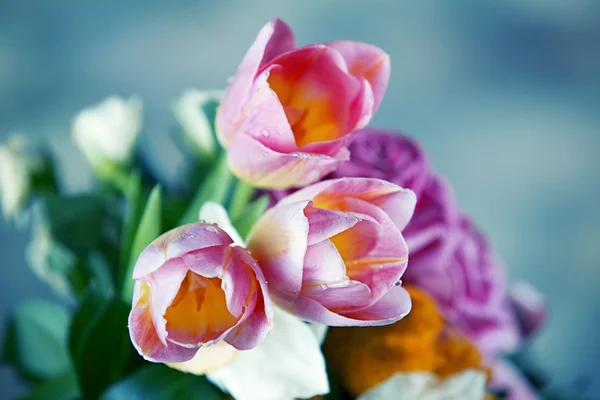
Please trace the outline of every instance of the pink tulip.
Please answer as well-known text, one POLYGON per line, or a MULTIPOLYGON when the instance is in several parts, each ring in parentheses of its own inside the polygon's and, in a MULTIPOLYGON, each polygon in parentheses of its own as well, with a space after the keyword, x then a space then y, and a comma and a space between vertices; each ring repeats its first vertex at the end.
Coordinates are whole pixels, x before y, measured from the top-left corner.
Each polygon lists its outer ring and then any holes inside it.
POLYGON ((232 246, 233 240, 217 225, 200 222, 176 228, 162 235, 149 245, 140 255, 135 266, 133 277, 136 281, 133 299, 133 307, 129 317, 129 327, 131 339, 138 352, 149 361, 178 363, 192 359, 200 347, 210 345, 222 340, 241 350, 253 348, 265 338, 271 326, 272 306, 264 277, 256 262, 244 248, 232 246))
POLYGON ((295 48, 293 32, 282 20, 275 19, 263 27, 245 56, 223 99, 217 117, 217 131, 220 142, 227 149, 230 167, 237 176, 258 187, 280 189, 307 185, 319 179, 335 169, 337 164, 349 158, 348 144, 354 131, 367 125, 380 103, 387 87, 390 71, 389 56, 379 48, 361 42, 341 41, 295 48))
POLYGON ((264 270, 271 294, 280 306, 306 320, 336 326, 363 326, 388 324, 400 319, 409 312, 411 305, 409 295, 399 284, 407 265, 408 251, 401 232, 412 216, 416 200, 413 192, 379 179, 361 178, 344 178, 321 182, 305 188, 283 199, 263 215, 248 235, 248 248, 264 270))

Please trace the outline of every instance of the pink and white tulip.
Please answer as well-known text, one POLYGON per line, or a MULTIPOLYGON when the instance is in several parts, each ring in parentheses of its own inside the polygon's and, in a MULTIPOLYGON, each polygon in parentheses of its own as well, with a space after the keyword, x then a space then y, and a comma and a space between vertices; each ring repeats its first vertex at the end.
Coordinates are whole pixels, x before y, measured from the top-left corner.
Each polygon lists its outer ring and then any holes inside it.
POLYGON ((176 363, 191 360, 200 348, 223 340, 239 350, 252 349, 262 341, 270 330, 273 310, 263 274, 251 255, 243 247, 232 246, 233 241, 227 233, 216 225, 201 222, 180 227, 163 234, 153 242, 140 254, 133 273, 135 284, 132 310, 129 317, 129 328, 132 341, 139 353, 149 361, 176 363))
POLYGON ((238 177, 258 187, 277 189, 303 186, 314 182, 335 169, 338 163, 349 158, 348 146, 353 132, 366 126, 382 100, 388 83, 390 72, 389 56, 378 47, 360 42, 340 41, 297 48, 291 28, 279 19, 274 19, 262 28, 243 60, 224 97, 217 115, 217 134, 222 145, 227 148, 230 167, 238 177))
POLYGON ((305 188, 283 199, 261 217, 248 235, 247 247, 260 264, 267 280, 271 294, 280 306, 306 320, 333 326, 363 326, 388 324, 400 319, 410 311, 411 304, 409 296, 401 286, 400 280, 407 266, 408 250, 401 232, 412 216, 416 200, 413 192, 379 179, 361 178, 347 178, 321 182, 305 188))

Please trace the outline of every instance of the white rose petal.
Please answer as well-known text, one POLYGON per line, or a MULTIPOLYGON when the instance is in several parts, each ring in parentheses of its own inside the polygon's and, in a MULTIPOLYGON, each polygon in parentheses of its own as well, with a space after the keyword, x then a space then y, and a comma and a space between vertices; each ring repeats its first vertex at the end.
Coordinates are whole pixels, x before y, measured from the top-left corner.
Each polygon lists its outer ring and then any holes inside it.
POLYGON ((18 213, 29 196, 31 189, 31 179, 33 174, 41 168, 43 168, 43 163, 40 156, 34 152, 25 136, 18 134, 11 137, 4 145, 0 146, 0 200, 2 204, 2 212, 5 217, 13 217, 18 213))
POLYGON ((102 162, 109 162, 122 166, 130 162, 136 140, 141 128, 141 122, 142 104, 140 98, 134 97, 127 100, 120 97, 111 96, 99 104, 81 111, 74 119, 72 123, 72 133, 76 143, 91 165, 95 168, 101 168, 102 162))
POLYGON ((390 399, 401 400, 483 400, 485 396, 486 375, 483 372, 475 370, 466 370, 444 380, 440 381, 436 375, 424 372, 404 373, 397 373, 387 380, 374 388, 358 397, 357 400, 386 400, 390 399))
POLYGON ((314 396, 329 393, 329 387, 324 359, 318 342, 308 325, 284 311, 275 308, 273 329, 262 343, 252 350, 239 352, 232 362, 207 375, 208 379, 238 400, 291 400, 299 398, 309 398, 314 396))
POLYGON ((205 155, 213 155, 217 149, 217 144, 211 121, 203 109, 204 106, 210 103, 219 103, 223 95, 223 91, 201 91, 190 89, 183 93, 179 99, 175 102, 173 109, 175 117, 190 141, 205 155))

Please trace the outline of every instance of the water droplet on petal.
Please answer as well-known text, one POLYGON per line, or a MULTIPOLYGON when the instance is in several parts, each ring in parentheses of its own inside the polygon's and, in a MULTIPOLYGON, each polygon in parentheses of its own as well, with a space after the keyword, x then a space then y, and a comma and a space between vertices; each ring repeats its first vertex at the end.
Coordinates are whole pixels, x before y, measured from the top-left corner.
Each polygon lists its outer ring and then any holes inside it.
POLYGON ((261 135, 265 137, 268 137, 270 135, 268 131, 266 129, 262 129, 260 132, 261 135))
POLYGON ((402 282, 398 281, 396 283, 395 281, 395 286, 399 286, 402 284, 400 283, 402 282))

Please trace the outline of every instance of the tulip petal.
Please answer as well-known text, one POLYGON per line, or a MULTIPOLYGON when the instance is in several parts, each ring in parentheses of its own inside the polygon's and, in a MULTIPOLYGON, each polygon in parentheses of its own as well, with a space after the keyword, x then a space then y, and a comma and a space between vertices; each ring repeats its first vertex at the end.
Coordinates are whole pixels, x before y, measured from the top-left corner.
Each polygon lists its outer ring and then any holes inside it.
POLYGON ((167 335, 166 321, 164 317, 167 309, 177 295, 182 282, 186 276, 188 269, 180 259, 174 259, 166 262, 162 267, 140 280, 142 282, 147 283, 149 287, 154 289, 150 291, 151 302, 150 307, 154 327, 161 342, 167 346, 167 335))
POLYGON ((193 358, 197 351, 197 348, 186 348, 167 341, 165 346, 159 338, 154 327, 150 310, 151 306, 150 291, 147 283, 141 282, 136 282, 134 289, 133 306, 129 316, 128 322, 131 340, 137 350, 146 360, 154 362, 184 362, 193 358))
POLYGON ((209 200, 208 202, 204 203, 199 212, 199 219, 207 222, 208 223, 216 224, 232 238, 233 244, 244 247, 245 245, 243 240, 237 231, 233 226, 226 210, 221 204, 209 200))
POLYGON ((377 206, 359 199, 347 198, 339 204, 339 208, 371 216, 376 222, 365 220, 346 231, 336 236, 331 239, 344 259, 346 267, 346 273, 349 278, 359 281, 369 286, 371 290, 371 301, 375 302, 388 291, 390 287, 400 280, 406 268, 408 259, 408 252, 406 244, 400 232, 395 226, 390 217, 377 206))
MULTIPOLYGON (((237 260, 238 268, 242 265, 249 270, 246 274, 254 279, 244 305, 242 305, 242 309, 246 311, 240 322, 233 330, 229 332, 225 340, 239 350, 247 350, 253 348, 263 341, 272 328, 273 312, 273 306, 270 298, 266 281, 261 269, 256 262, 246 250, 235 246, 232 250, 234 254, 232 259, 237 260)), ((241 283, 232 277, 231 282, 231 288, 234 284, 237 286, 241 283)), ((233 292, 239 291, 244 293, 244 290, 236 287, 233 292)), ((226 294, 229 295, 228 287, 224 287, 226 294)), ((232 299, 231 303, 233 303, 233 294, 232 299)))
POLYGON ((375 99, 373 113, 377 110, 383 98, 388 85, 391 69, 390 56, 379 48, 375 46, 361 42, 349 41, 333 41, 326 45, 340 52, 346 63, 349 71, 352 75, 363 77, 370 83, 375 99))
POLYGON ((192 272, 207 278, 214 278, 221 277, 224 269, 225 261, 225 254, 227 250, 228 246, 214 246, 189 252, 179 257, 192 272))
POLYGON ((156 239, 147 247, 141 253, 136 263, 133 274, 133 279, 139 279, 146 275, 151 273, 160 267, 166 260, 178 257, 188 252, 213 246, 228 245, 232 243, 232 239, 221 229, 213 225, 201 224, 189 224, 174 229, 165 233, 156 239))
POLYGON ((385 321, 385 324, 389 324, 397 321, 405 317, 410 311, 412 304, 410 296, 406 290, 400 286, 393 286, 388 292, 371 306, 359 311, 345 313, 344 315, 349 318, 365 320, 370 320, 385 321))
POLYGON ((351 310, 364 307, 369 303, 371 296, 371 292, 368 286, 356 281, 347 280, 341 282, 328 284, 315 282, 305 283, 302 290, 302 295, 314 300, 318 302, 331 311, 338 313, 344 313, 351 310))
POLYGON ((305 208, 304 213, 308 220, 309 224, 308 244, 311 245, 320 242, 349 229, 358 223, 360 219, 356 216, 350 213, 342 212, 334 210, 328 210, 317 208, 310 204, 305 208))
POLYGON ((221 341, 213 345, 200 347, 196 354, 191 360, 181 363, 167 363, 166 365, 172 368, 188 373, 199 375, 203 375, 214 371, 230 363, 237 355, 240 352, 232 346, 223 341, 221 341))
POLYGON ((339 52, 323 45, 311 45, 284 54, 272 60, 270 75, 268 79, 270 86, 277 95, 285 110, 286 115, 294 134, 296 145, 301 147, 309 144, 339 139, 356 129, 358 121, 362 121, 362 126, 367 124, 372 114, 372 102, 368 103, 372 96, 370 86, 362 84, 362 80, 348 74, 346 63, 339 52))
POLYGON ((291 310, 294 314, 307 321, 333 326, 379 326, 391 324, 404 317, 410 310, 410 297, 404 289, 400 287, 394 287, 379 301, 383 304, 376 304, 360 311, 339 313, 336 313, 328 309, 317 301, 304 296, 299 297, 291 310))
MULTIPOLYGON (((333 208, 340 200, 348 198, 356 198, 373 204, 381 208, 392 220, 399 230, 403 230, 410 220, 413 214, 416 203, 416 195, 410 190, 401 188, 394 184, 379 179, 367 178, 342 178, 324 182, 330 182, 318 188, 319 190, 316 194, 317 188, 311 189, 311 193, 315 193, 314 200, 315 207, 333 208)), ((306 196, 308 192, 302 195, 306 196)))
POLYGON ((346 280, 346 269, 343 261, 339 253, 334 245, 330 240, 326 239, 321 242, 313 244, 308 246, 304 259, 303 284, 312 283, 329 283, 340 282, 346 280))
POLYGON ((220 141, 226 148, 234 132, 234 126, 244 112, 245 106, 249 98, 252 83, 260 67, 275 57, 295 48, 294 37, 290 27, 279 19, 274 19, 265 25, 258 33, 257 37, 244 57, 233 80, 226 91, 217 115, 217 133, 220 141))
POLYGON ((291 315, 276 308, 274 328, 264 342, 252 350, 240 352, 232 362, 207 375, 208 379, 238 400, 275 400, 299 398, 308 398, 329 392, 329 388, 324 361, 320 346, 310 328, 305 324, 291 315))
POLYGON ((269 287, 276 297, 285 303, 291 303, 297 298, 300 292, 302 283, 304 257, 307 249, 308 223, 303 211, 308 202, 300 202, 282 207, 274 207, 267 211, 254 226, 248 235, 247 246, 251 253, 263 270, 266 280, 271 283, 269 287))
POLYGON ((300 152, 282 153, 270 149, 251 136, 245 135, 238 135, 231 141, 228 151, 228 160, 230 168, 237 177, 252 184, 257 187, 272 189, 285 189, 296 186, 303 186, 314 182, 336 169, 338 162, 349 160, 349 152, 344 148, 334 155, 330 156, 300 152))

